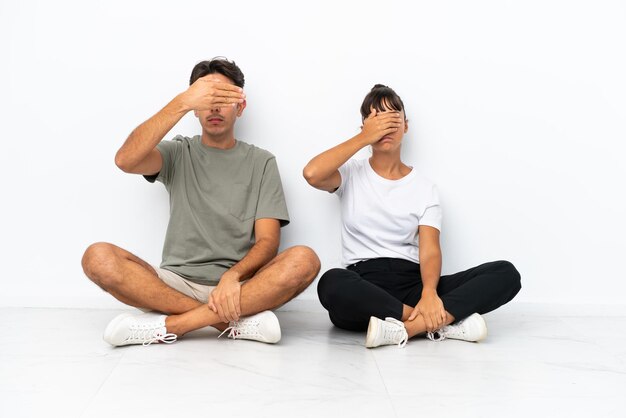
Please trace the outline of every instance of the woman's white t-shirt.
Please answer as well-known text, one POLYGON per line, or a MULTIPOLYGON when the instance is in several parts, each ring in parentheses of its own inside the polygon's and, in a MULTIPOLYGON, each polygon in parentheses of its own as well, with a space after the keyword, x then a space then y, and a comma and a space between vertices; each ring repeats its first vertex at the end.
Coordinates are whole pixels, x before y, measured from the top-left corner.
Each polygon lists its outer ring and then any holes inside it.
POLYGON ((367 158, 362 160, 350 160, 340 167, 341 185, 335 192, 339 197, 341 202, 342 228, 342 264, 346 266, 368 259, 384 257, 405 259, 419 264, 419 255, 417 234, 419 225, 427 225, 441 230, 442 214, 436 186, 413 168, 409 174, 399 180, 389 180, 378 175, 372 168, 367 158))

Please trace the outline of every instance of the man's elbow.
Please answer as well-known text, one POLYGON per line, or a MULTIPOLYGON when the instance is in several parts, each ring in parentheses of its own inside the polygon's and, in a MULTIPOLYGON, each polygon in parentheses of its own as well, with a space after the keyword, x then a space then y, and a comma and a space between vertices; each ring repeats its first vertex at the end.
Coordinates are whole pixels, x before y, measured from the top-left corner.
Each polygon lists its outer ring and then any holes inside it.
POLYGON ((121 170, 126 173, 130 173, 132 169, 132 167, 129 163, 128 159, 127 159, 118 151, 115 156, 115 165, 121 170))

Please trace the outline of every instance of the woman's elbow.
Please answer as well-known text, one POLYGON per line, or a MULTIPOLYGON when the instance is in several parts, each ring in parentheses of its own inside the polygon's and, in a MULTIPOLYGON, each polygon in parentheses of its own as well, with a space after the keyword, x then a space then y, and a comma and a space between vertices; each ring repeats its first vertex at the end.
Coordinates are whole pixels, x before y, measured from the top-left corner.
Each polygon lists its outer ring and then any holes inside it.
POLYGON ((303 172, 303 176, 305 179, 311 186, 316 187, 319 185, 319 179, 316 172, 314 171, 316 170, 308 165, 304 167, 303 172))

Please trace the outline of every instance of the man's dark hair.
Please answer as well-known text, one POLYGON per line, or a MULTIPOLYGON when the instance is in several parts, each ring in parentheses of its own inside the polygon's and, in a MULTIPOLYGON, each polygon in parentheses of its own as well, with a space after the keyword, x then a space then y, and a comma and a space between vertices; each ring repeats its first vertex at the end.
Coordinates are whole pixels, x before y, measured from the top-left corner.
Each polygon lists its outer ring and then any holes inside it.
MULTIPOLYGON (((404 105, 401 99, 394 90, 387 86, 380 84, 376 84, 366 96, 361 106, 360 111, 363 120, 369 116, 373 107, 378 112, 388 110, 404 111, 404 105)), ((406 118, 406 111, 405 113, 405 120, 406 118)))
POLYGON ((190 86, 198 79, 206 75, 218 73, 232 80, 235 85, 243 89, 245 81, 243 73, 233 60, 231 61, 224 57, 216 57, 209 60, 200 62, 193 68, 190 79, 190 86))

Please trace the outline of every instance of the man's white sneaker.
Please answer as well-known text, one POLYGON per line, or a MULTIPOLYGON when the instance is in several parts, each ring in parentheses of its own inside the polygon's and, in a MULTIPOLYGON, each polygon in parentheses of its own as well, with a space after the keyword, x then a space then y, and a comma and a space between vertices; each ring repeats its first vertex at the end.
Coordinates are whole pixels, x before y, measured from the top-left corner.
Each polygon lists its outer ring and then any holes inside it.
POLYGON ((405 327, 403 323, 395 318, 387 317, 384 321, 376 317, 372 316, 370 319, 366 338, 365 345, 368 348, 372 348, 384 345, 396 344, 399 348, 403 348, 406 344, 408 340, 408 335, 405 327))
POLYGON ((485 322, 481 315, 475 313, 456 323, 444 327, 434 332, 427 333, 427 337, 433 341, 440 341, 446 339, 454 339, 475 342, 483 340, 487 335, 487 327, 485 322))
POLYGON ((167 333, 165 325, 165 315, 152 313, 135 314, 123 313, 114 318, 108 325, 104 333, 103 339, 108 343, 114 346, 120 346, 134 344, 138 344, 149 345, 155 342, 174 343, 177 338, 177 334, 167 333))
POLYGON ((258 341, 268 343, 277 343, 281 338, 281 331, 278 319, 274 313, 270 311, 264 311, 257 314, 241 318, 237 321, 230 322, 229 327, 222 332, 218 338, 229 330, 228 338, 237 339, 244 339, 258 341))

